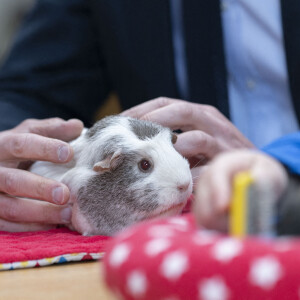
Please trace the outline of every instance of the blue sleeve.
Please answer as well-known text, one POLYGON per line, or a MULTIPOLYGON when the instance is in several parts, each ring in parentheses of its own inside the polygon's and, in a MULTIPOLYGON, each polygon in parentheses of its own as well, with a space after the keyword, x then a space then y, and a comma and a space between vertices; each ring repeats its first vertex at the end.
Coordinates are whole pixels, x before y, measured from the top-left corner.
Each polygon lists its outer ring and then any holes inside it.
POLYGON ((89 9, 89 1, 83 0, 38 0, 36 5, 25 21, 15 41, 10 55, 0 70, 0 130, 11 128, 26 118, 44 118, 56 116, 67 118, 77 117, 83 120, 88 126, 91 122, 95 112, 109 91, 104 61, 102 57, 89 9))
POLYGON ((264 152, 277 159, 288 168, 291 172, 296 174, 300 174, 300 132, 287 135, 271 143, 261 149, 264 152))

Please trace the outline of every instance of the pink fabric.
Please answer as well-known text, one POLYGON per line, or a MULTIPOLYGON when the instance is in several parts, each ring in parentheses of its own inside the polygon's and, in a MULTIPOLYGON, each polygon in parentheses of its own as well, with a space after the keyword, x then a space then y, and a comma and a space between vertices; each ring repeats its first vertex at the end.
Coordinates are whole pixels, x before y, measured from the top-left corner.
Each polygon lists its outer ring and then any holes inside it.
POLYGON ((35 260, 52 257, 65 254, 69 254, 82 252, 93 253, 103 252, 105 247, 106 241, 110 238, 103 236, 98 236, 86 237, 79 234, 66 228, 59 229, 55 229, 46 231, 26 232, 18 232, 14 233, 4 232, 0 232, 0 263, 8 263, 32 260, 35 260))
POLYGON ((239 300, 244 299, 299 299, 300 283, 300 239, 294 239, 280 238, 269 240, 251 237, 244 239, 238 239, 197 228, 192 215, 187 215, 142 223, 123 232, 109 243, 104 261, 104 271, 107 284, 113 292, 122 296, 121 298, 146 300, 155 299, 175 300, 186 299, 222 300, 235 299, 239 300))

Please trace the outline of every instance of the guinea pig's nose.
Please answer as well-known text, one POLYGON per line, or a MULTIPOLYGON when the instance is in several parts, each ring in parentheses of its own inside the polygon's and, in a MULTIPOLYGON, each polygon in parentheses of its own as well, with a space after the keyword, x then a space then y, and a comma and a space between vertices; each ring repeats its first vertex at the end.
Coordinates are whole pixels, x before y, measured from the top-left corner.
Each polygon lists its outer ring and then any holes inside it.
POLYGON ((185 192, 189 187, 190 183, 189 182, 187 183, 182 183, 178 184, 177 189, 181 192, 185 192))

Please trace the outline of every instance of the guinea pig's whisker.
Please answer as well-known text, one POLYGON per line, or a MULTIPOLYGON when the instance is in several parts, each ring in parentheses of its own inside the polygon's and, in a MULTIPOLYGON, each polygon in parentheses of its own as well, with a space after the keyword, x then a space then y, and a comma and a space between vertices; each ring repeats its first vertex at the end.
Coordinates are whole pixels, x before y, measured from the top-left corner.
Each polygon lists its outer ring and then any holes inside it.
POLYGON ((199 160, 191 169, 193 169, 199 166, 205 159, 206 158, 203 158, 199 160))
POLYGON ((197 176, 193 176, 192 178, 193 180, 199 178, 201 176, 199 175, 197 176))

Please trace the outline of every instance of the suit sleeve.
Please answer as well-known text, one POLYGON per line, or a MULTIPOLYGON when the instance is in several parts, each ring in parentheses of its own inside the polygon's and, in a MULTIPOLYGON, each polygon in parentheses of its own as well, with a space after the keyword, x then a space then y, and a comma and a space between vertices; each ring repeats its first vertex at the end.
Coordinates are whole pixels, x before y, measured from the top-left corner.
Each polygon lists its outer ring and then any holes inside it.
POLYGON ((88 5, 89 1, 83 0, 39 0, 25 21, 15 41, 10 55, 0 70, 0 130, 11 128, 26 118, 44 118, 58 116, 66 119, 76 117, 84 121, 86 125, 90 125, 95 112, 109 91, 109 84, 107 78, 105 65, 94 28, 90 10, 88 5))

